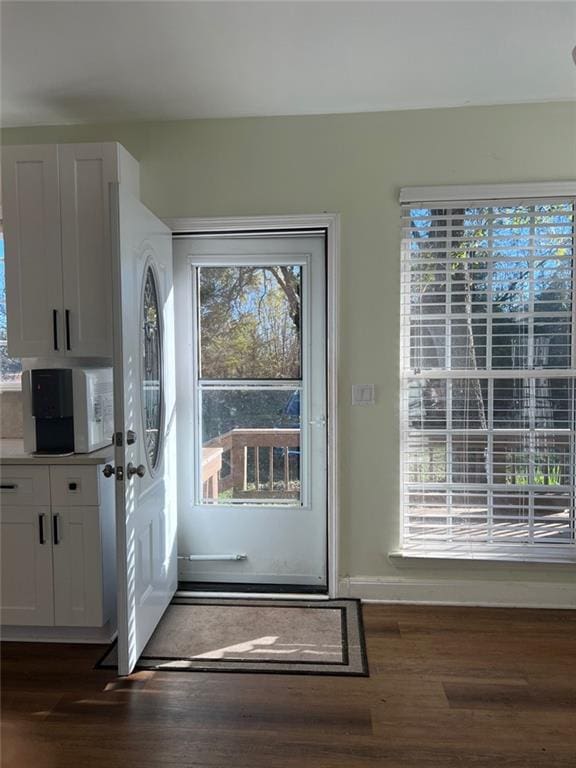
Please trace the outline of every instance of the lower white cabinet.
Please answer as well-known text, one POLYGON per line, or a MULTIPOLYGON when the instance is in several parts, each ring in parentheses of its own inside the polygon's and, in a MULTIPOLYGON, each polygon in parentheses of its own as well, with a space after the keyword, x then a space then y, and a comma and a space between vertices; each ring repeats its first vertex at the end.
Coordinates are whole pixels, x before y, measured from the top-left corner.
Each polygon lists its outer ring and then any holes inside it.
POLYGON ((52 544, 49 531, 50 525, 50 506, 5 506, 3 503, 1 512, 0 535, 1 567, 1 616, 3 624, 29 626, 52 626, 54 621, 52 544))
POLYGON ((54 625, 59 626, 100 626, 104 623, 102 595, 102 550, 100 536, 100 522, 97 509, 89 507, 58 507, 52 509, 53 531, 52 553, 53 558, 54 608, 54 625))
POLYGON ((1 622, 6 626, 66 627, 101 627, 115 619, 115 544, 113 482, 105 481, 98 465, 13 466, 1 466, 0 497, 2 504, 0 524, 1 559, 1 622), (40 502, 35 506, 31 486, 44 490, 37 495, 40 502), (50 504, 46 503, 46 479, 50 483, 50 504))

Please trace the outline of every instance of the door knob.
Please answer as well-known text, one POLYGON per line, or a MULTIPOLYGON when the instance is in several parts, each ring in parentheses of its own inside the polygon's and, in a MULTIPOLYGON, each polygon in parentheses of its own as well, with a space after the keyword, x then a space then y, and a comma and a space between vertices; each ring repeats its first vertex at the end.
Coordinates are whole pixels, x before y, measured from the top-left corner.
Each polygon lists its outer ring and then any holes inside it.
POLYGON ((145 476, 146 470, 145 466, 141 464, 136 467, 130 462, 127 467, 127 474, 129 478, 135 475, 141 478, 145 476))
POLYGON ((115 469, 112 465, 108 464, 106 464, 103 469, 102 471, 104 475, 106 478, 110 478, 114 473, 115 475, 115 469))

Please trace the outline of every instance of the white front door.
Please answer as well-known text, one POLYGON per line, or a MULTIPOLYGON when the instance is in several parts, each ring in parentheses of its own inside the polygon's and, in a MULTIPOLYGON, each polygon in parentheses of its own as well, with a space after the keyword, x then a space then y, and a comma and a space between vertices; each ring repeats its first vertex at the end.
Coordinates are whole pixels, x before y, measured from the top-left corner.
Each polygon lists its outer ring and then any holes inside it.
POLYGON ((114 249, 114 398, 116 440, 115 466, 117 532, 118 630, 118 670, 121 675, 129 674, 175 592, 177 584, 176 432, 175 411, 173 295, 171 232, 134 197, 116 184, 111 184, 111 197, 114 249))
POLYGON ((178 238, 174 242, 178 328, 177 355, 179 362, 179 577, 181 582, 207 582, 305 587, 327 589, 327 533, 325 243, 324 234, 283 236, 232 236, 178 238))

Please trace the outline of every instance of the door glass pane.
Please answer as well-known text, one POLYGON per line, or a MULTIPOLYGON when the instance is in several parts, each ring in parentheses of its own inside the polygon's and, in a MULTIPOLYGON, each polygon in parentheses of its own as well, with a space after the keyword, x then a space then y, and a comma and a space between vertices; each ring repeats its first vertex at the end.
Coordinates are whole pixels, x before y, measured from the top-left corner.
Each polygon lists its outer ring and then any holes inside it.
POLYGON ((217 503, 221 504, 240 503, 294 504, 300 502, 301 494, 300 460, 301 448, 300 389, 249 388, 219 389, 210 388, 201 390, 202 447, 201 476, 201 503, 217 503))
POLYGON ((150 468, 154 469, 158 465, 160 450, 162 413, 161 332, 158 296, 155 278, 152 268, 148 267, 146 272, 143 296, 142 319, 142 403, 145 437, 146 452, 150 468))
POLYGON ((201 379, 300 379, 301 373, 301 266, 259 266, 198 267, 199 301, 199 370, 201 379))

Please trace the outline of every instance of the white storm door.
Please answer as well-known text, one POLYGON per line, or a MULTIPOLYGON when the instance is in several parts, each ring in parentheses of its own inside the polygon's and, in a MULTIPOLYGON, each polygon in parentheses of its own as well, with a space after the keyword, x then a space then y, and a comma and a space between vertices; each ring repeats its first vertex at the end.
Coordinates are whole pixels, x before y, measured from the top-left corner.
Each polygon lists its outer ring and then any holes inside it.
POLYGON ((179 529, 180 581, 313 587, 323 592, 327 585, 327 489, 325 242, 323 233, 306 235, 189 237, 175 240, 179 334, 177 352, 181 364, 188 360, 188 375, 179 369, 179 413, 182 407, 179 431, 179 529), (187 320, 180 312, 181 297, 187 295, 190 308, 187 320), (185 336, 186 325, 192 330, 188 342, 185 336))
POLYGON ((115 467, 117 532, 118 623, 118 673, 122 675, 130 673, 174 594, 177 585, 176 432, 175 414, 174 339, 171 232, 135 198, 117 184, 111 184, 111 207, 113 228, 114 308, 114 398, 116 440, 115 467))

